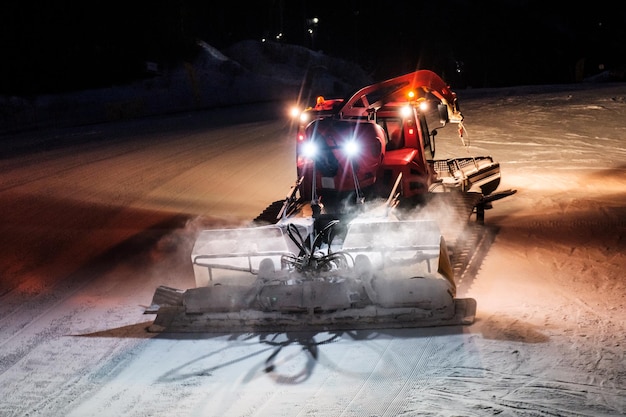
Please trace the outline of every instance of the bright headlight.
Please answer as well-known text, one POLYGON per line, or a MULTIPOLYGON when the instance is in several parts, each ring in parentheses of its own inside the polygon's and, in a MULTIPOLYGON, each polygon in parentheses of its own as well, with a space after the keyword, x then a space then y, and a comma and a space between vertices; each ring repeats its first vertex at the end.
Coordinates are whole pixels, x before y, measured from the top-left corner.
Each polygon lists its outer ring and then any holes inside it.
POLYGON ((289 111, 290 116, 295 119, 301 117, 301 114, 302 112, 300 108, 296 106, 293 106, 289 111))
POLYGON ((359 143, 353 140, 349 140, 351 141, 346 142, 343 147, 344 153, 349 157, 354 156, 358 154, 360 149, 359 143))
POLYGON ((405 118, 411 115, 412 111, 412 110, 411 106, 408 105, 401 107, 400 112, 401 116, 405 118))
POLYGON ((302 144, 302 155, 307 158, 312 159, 314 158, 317 153, 317 145, 310 141, 308 141, 302 144))

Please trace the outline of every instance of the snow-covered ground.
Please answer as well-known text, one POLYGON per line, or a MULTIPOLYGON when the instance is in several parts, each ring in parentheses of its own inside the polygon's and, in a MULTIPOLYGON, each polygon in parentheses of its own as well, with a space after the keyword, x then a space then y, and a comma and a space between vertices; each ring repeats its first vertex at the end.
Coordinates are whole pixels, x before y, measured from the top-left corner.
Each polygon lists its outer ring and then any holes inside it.
MULTIPOLYGON (((518 194, 496 202, 485 221, 499 230, 479 271, 462 295, 478 300, 477 320, 471 326, 310 334, 153 334, 145 330, 155 316, 142 314, 157 285, 190 288, 193 284, 189 253, 199 227, 245 222, 255 216, 269 203, 283 197, 295 179, 293 137, 285 119, 250 120, 232 108, 81 128, 26 133, 3 137, 0 170, 0 415, 5 416, 480 416, 626 416, 626 88, 625 84, 458 91, 473 154, 491 153, 502 165, 502 189, 515 188, 518 194)), ((438 135, 438 157, 466 152, 453 132, 438 135)))

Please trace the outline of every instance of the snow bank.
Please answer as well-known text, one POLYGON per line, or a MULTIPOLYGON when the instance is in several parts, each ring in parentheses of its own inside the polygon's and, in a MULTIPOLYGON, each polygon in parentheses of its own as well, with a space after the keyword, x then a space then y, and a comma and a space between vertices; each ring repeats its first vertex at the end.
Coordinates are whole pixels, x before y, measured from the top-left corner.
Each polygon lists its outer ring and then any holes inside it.
POLYGON ((199 42, 200 52, 192 62, 184 62, 171 68, 162 69, 155 77, 127 85, 54 95, 45 95, 33 97, 12 97, 0 96, 0 133, 45 127, 60 127, 80 125, 240 104, 301 99, 308 102, 310 92, 342 96, 372 81, 361 68, 354 64, 297 46, 268 42, 244 41, 231 46, 225 54, 204 42, 199 42))

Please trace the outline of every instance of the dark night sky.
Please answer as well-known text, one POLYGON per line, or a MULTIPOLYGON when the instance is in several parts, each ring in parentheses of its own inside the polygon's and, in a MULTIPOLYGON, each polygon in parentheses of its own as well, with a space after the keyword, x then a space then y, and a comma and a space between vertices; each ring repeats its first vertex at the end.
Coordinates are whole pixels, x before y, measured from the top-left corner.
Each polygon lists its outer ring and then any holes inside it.
POLYGON ((624 71, 626 64, 626 5, 597 0, 584 8, 571 2, 551 2, 531 0, 445 1, 310 1, 282 0, 214 2, 193 0, 69 1, 34 2, 9 0, 0 5, 2 66, 0 71, 0 94, 32 94, 102 86, 125 82, 143 76, 144 61, 154 61, 164 65, 193 57, 195 39, 201 39, 221 50, 242 39, 274 39, 281 32, 281 42, 303 45, 357 62, 380 80, 422 68, 432 69, 442 74, 450 84, 459 88, 470 85, 476 87, 575 82, 584 76, 600 73, 600 65, 607 69, 624 71), (315 27, 309 23, 314 16, 320 20, 315 27), (313 28, 314 37, 306 31, 313 28))

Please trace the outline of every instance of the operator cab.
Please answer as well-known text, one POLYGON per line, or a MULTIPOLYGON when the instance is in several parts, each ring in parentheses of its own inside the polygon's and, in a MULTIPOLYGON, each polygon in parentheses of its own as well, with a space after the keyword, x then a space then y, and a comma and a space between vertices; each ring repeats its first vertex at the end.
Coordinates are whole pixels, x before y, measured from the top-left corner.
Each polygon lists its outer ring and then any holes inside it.
POLYGON ((386 150, 391 151, 406 148, 413 148, 423 150, 426 161, 434 159, 435 153, 435 144, 434 137, 436 134, 436 130, 430 131, 426 117, 420 108, 415 106, 404 103, 390 103, 377 111, 375 117, 376 121, 386 132, 388 139, 386 150))

